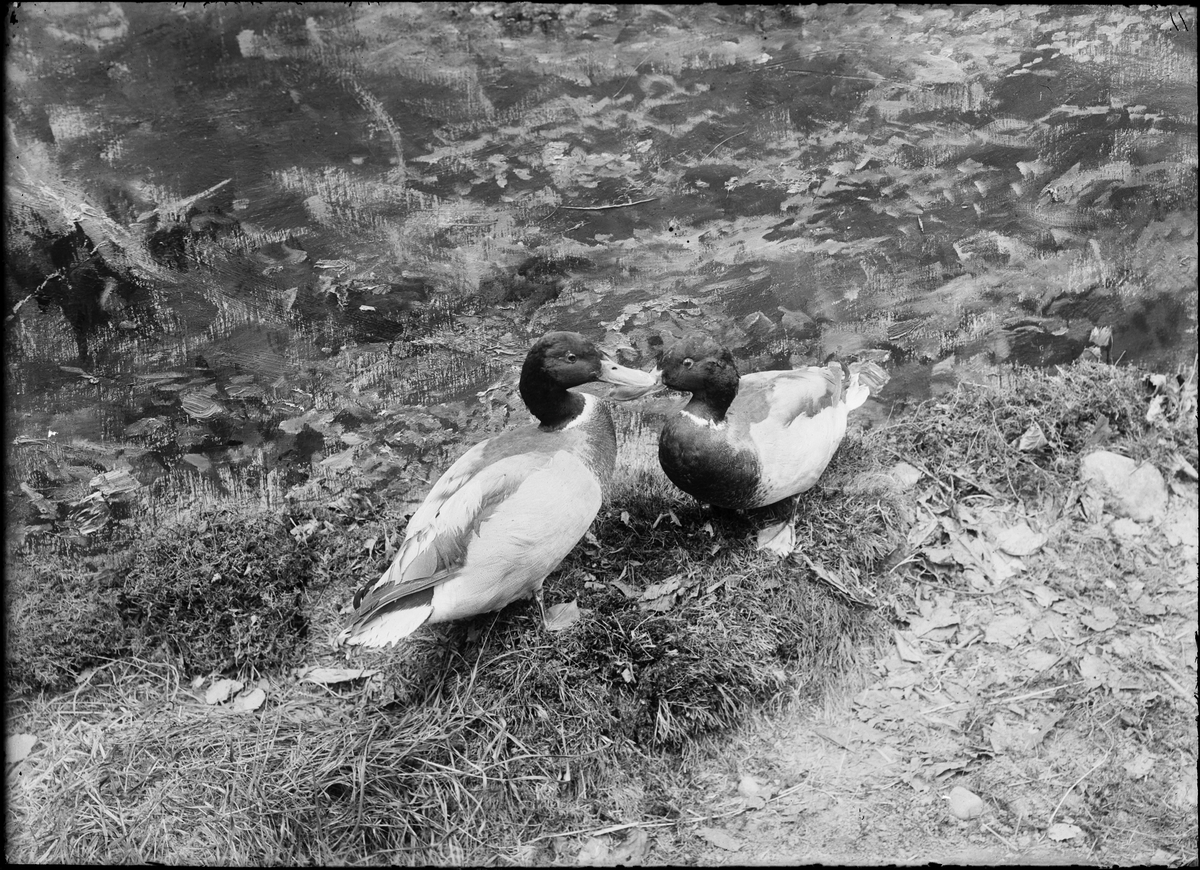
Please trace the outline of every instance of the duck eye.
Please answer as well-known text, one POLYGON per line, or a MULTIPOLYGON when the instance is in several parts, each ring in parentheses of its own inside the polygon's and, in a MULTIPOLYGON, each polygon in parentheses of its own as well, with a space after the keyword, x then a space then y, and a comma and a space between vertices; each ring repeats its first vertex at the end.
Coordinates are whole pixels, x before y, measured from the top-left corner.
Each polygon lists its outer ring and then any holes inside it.
POLYGON ((683 366, 688 369, 692 368, 694 363, 691 358, 685 358, 683 361, 683 366))
POLYGON ((574 363, 577 359, 577 355, 572 352, 567 352, 566 358, 569 363, 574 363))

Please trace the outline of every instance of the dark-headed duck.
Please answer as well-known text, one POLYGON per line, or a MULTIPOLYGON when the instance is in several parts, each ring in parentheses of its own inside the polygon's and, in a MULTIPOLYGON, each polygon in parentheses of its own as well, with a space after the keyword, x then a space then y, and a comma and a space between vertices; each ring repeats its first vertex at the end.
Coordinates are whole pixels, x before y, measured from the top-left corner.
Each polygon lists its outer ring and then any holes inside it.
POLYGON ((845 434, 848 413, 864 403, 872 388, 879 389, 889 377, 874 363, 853 363, 848 377, 839 365, 753 373, 740 377, 731 352, 707 336, 692 336, 679 341, 668 350, 661 362, 661 382, 672 389, 691 393, 690 403, 668 419, 659 439, 659 459, 664 472, 674 484, 700 501, 724 507, 745 509, 769 505, 812 488, 828 465, 845 434))
POLYGON ((529 350, 520 375, 520 395, 539 423, 504 433, 469 448, 439 479, 408 523, 403 542, 389 570, 354 595, 354 610, 338 641, 375 647, 396 642, 425 623, 452 621, 500 609, 511 602, 534 594, 540 603, 542 582, 583 536, 597 514, 614 467, 616 444, 614 425, 605 402, 593 396, 568 389, 594 381, 644 388, 655 382, 651 374, 620 366, 584 336, 571 332, 550 332, 529 350))

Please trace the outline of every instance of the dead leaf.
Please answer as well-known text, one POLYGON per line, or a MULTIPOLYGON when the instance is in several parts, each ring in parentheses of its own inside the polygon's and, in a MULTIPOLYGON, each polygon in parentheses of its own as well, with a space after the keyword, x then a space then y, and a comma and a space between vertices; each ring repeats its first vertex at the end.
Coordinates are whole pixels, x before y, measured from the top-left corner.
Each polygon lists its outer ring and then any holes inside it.
POLYGON ((922 554, 931 562, 936 565, 948 565, 955 564, 955 558, 950 548, 938 546, 928 546, 921 550, 922 554))
POLYGON ((719 589, 732 583, 735 584, 742 579, 740 575, 732 574, 728 574, 710 583, 705 589, 705 594, 711 594, 719 589))
POLYGON ((649 585, 640 597, 639 608, 645 610, 666 611, 672 607, 676 598, 676 594, 682 584, 683 574, 675 574, 660 583, 649 585))
POLYGON ((609 581, 609 584, 624 594, 628 598, 633 599, 641 597, 639 593, 629 585, 618 579, 616 580, 609 581))
POLYGON ((928 768, 928 772, 934 779, 939 778, 948 773, 961 770, 967 767, 968 760, 959 759, 950 761, 937 763, 932 765, 928 768))
POLYGON ((231 709, 235 712, 251 712, 260 708, 266 700, 266 693, 261 687, 245 694, 240 694, 234 699, 231 709))
POLYGON ((215 682, 206 690, 205 697, 205 702, 210 705, 214 705, 225 702, 233 695, 240 691, 244 686, 243 682, 231 679, 222 679, 215 682))
POLYGON ((1092 610, 1092 614, 1083 616, 1079 619, 1084 625, 1098 632, 1107 630, 1115 626, 1119 619, 1117 614, 1113 609, 1103 605, 1096 605, 1092 610))
POLYGON ((1018 614, 1013 614, 990 621, 985 627, 985 642, 1001 644, 1011 649, 1017 646, 1029 629, 1030 623, 1026 618, 1018 614))
POLYGON ((1156 599, 1148 595, 1145 595, 1136 600, 1135 605, 1141 614, 1148 616, 1158 616, 1164 614, 1167 610, 1166 606, 1156 599))
POLYGON ((323 685, 330 685, 373 676, 380 672, 376 669, 362 669, 319 667, 312 667, 301 672, 299 678, 301 682, 310 682, 323 685))
POLYGON ((609 860, 612 864, 618 866, 639 866, 644 863, 649 844, 649 837, 645 830, 638 828, 634 828, 625 842, 620 847, 612 849, 609 860))
POLYGON ((1034 649, 1025 653, 1024 658, 1027 666, 1034 671, 1041 672, 1046 670, 1058 661, 1060 656, 1054 653, 1046 652, 1038 649, 1034 649))
POLYGON ((16 764, 22 761, 27 757, 39 739, 34 735, 22 733, 22 734, 9 735, 6 739, 5 759, 7 764, 16 764))
POLYGON ((738 840, 721 829, 706 827, 700 827, 697 831, 698 835, 716 847, 729 851, 737 851, 741 849, 743 844, 738 840))
POLYGON ((1039 605, 1044 608, 1050 607, 1053 603, 1061 598, 1053 589, 1044 585, 1038 585, 1030 588, 1030 591, 1039 605))
POLYGON ((770 551, 780 557, 785 557, 795 549, 795 532, 789 520, 759 530, 757 538, 757 549, 770 551))
POLYGON ((893 631, 894 637, 898 654, 903 661, 914 663, 920 663, 924 661, 925 657, 921 652, 917 641, 914 635, 910 632, 893 631))
POLYGON ((1082 829, 1073 824, 1063 823, 1056 823, 1047 830, 1047 836, 1051 839, 1057 841, 1064 841, 1078 837, 1083 833, 1082 829))
POLYGON ((1109 675, 1109 665, 1100 657, 1090 654, 1085 654, 1078 663, 1079 670, 1088 688, 1094 688, 1100 685, 1109 675))
POLYGON ((605 841, 596 837, 591 837, 581 848, 576 860, 580 866, 601 866, 612 863, 608 861, 609 851, 605 841))
POLYGON ((948 606, 940 605, 927 616, 911 620, 909 625, 910 631, 915 637, 921 637, 935 629, 959 625, 960 617, 948 606))
POLYGON ((1147 776, 1153 768, 1156 760, 1154 756, 1143 751, 1135 758, 1124 763, 1124 767, 1127 773, 1135 780, 1141 779, 1147 776))
POLYGON ((1024 452, 1036 450, 1048 445, 1048 441, 1042 429, 1038 423, 1033 423, 1020 437, 1017 446, 1018 450, 1024 452))
POLYGON ((907 541, 909 548, 914 551, 923 546, 937 530, 940 525, 936 517, 930 516, 925 523, 914 527, 907 533, 907 541))
POLYGON ((1026 569, 1022 561, 997 549, 990 552, 990 575, 997 581, 1002 581, 1010 579, 1026 569))
POLYGON ((576 623, 580 618, 581 614, 576 599, 572 601, 555 605, 548 609, 546 613, 545 628, 549 631, 561 631, 576 623))
POLYGON ((1036 552, 1044 546, 1047 540, 1046 535, 1035 532, 1023 521, 1013 526, 1003 530, 996 536, 997 544, 1001 550, 1013 556, 1027 556, 1036 552))

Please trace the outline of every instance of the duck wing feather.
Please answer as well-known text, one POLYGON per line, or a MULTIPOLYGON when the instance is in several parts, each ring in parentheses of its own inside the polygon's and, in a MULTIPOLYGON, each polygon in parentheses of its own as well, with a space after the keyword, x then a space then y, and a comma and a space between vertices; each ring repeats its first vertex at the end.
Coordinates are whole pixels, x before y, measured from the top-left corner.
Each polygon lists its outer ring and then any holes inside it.
POLYGON ((739 382, 739 391, 733 407, 734 412, 748 424, 759 423, 768 419, 785 428, 798 418, 815 416, 821 411, 839 403, 843 396, 844 376, 839 366, 830 365, 823 367, 809 367, 792 370, 759 372, 742 376, 739 382))

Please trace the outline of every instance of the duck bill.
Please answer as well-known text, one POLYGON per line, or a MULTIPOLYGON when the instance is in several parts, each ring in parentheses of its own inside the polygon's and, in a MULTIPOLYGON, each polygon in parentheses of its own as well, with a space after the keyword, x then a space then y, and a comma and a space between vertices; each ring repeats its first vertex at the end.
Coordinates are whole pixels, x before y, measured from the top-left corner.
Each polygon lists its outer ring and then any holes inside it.
POLYGON ((621 401, 627 401, 645 396, 661 387, 660 371, 646 372, 622 366, 606 356, 602 358, 600 380, 617 387, 609 392, 609 398, 621 401))

